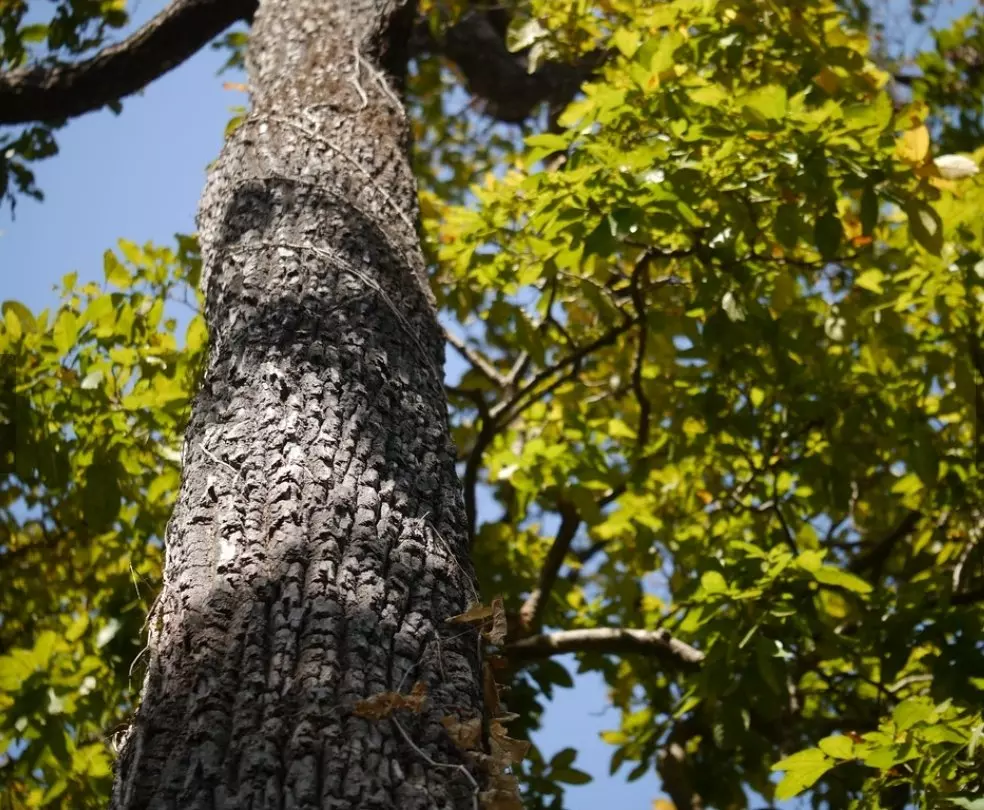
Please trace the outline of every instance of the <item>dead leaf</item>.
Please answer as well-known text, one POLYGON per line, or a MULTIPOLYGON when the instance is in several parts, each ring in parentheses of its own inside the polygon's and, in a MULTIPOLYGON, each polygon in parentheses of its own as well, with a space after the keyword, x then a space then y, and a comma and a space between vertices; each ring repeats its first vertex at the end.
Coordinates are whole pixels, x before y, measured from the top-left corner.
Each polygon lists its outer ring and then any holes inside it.
POLYGON ((492 720, 490 727, 490 739, 493 758, 503 762, 507 761, 514 764, 522 762, 531 747, 531 742, 518 740, 509 737, 504 726, 497 720, 492 720))
POLYGON ((472 750, 477 748, 481 739, 482 727, 482 717, 476 717, 462 722, 455 716, 449 715, 442 718, 441 722, 448 732, 455 745, 464 750, 472 750))
POLYGON ((488 789, 479 794, 480 807, 484 810, 524 810, 520 796, 518 780, 514 775, 505 773, 493 774, 488 789))
POLYGON ((400 709, 408 709, 416 713, 420 711, 426 696, 426 685, 422 682, 416 682, 409 695, 390 691, 377 694, 357 702, 353 711, 356 716, 374 720, 384 719, 393 712, 400 709))
POLYGON ((474 604, 468 608, 465 612, 451 617, 445 621, 449 624, 482 624, 493 616, 493 606, 488 606, 480 604, 474 604))
POLYGON ((676 810, 674 803, 666 799, 659 798, 652 801, 652 810, 676 810))
POLYGON ((248 92, 248 86, 242 83, 230 82, 223 82, 223 89, 228 90, 243 92, 248 92))
POLYGON ((501 646, 505 642, 507 633, 507 620, 503 601, 501 597, 497 597, 492 600, 492 626, 486 635, 489 642, 497 646, 501 646))

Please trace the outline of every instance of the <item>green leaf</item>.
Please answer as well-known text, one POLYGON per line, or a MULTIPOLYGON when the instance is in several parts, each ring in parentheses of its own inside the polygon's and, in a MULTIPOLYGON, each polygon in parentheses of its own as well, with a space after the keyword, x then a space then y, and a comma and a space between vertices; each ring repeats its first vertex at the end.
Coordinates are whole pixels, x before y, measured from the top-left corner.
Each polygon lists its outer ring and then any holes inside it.
POLYGON ((810 572, 818 582, 828 585, 841 588, 860 594, 866 594, 872 592, 872 586, 859 577, 849 572, 830 566, 822 566, 810 572))
POLYGON ((815 226, 814 239, 817 248, 824 259, 829 260, 835 258, 838 254, 843 234, 841 222, 838 216, 832 212, 827 212, 817 218, 815 226))
POLYGON ((754 120, 761 118, 772 121, 785 117, 787 106, 787 94, 785 88, 778 85, 769 85, 754 91, 744 96, 741 100, 746 116, 754 120))
POLYGON ((120 262, 113 251, 108 250, 104 252, 104 274, 107 282, 121 289, 129 289, 132 285, 133 279, 130 273, 120 262))
POLYGON ((620 28, 612 35, 612 40, 617 49, 627 58, 631 58, 639 47, 640 43, 640 36, 636 31, 625 28, 620 28))
POLYGON ((75 314, 69 309, 62 309, 58 315, 53 328, 52 335, 56 349, 63 355, 68 354, 75 344, 78 336, 78 320, 75 314))
POLYGON ((651 73, 657 75, 674 65, 674 53, 682 40, 681 35, 675 31, 658 34, 648 39, 635 53, 635 61, 651 73))
POLYGON ((558 752, 551 758, 550 763, 551 768, 556 769, 562 769, 569 768, 575 761, 577 754, 577 749, 571 747, 567 747, 558 752))
POLYGON ((39 44, 45 41, 48 35, 48 24, 32 24, 23 27, 19 32, 21 38, 24 42, 32 44, 39 44))
POLYGON ((857 286, 880 295, 883 291, 882 284, 886 277, 882 271, 876 268, 872 268, 863 272, 854 282, 857 286))
POLYGON ((550 774, 553 780, 562 783, 574 785, 581 785, 586 784, 592 781, 593 777, 587 773, 574 768, 563 768, 551 770, 550 774))
POLYGON ((37 332, 37 323, 32 312, 26 306, 19 302, 14 300, 7 300, 0 306, 0 310, 6 316, 11 315, 16 319, 21 330, 28 332, 37 332))
POLYGON ((737 299, 733 292, 729 291, 722 296, 721 305, 723 310, 731 321, 736 322, 745 320, 746 314, 744 308, 737 299))
POLYGON ((708 571, 701 575, 701 585, 704 591, 709 594, 713 594, 724 593, 728 591, 728 585, 722 574, 716 571, 708 571))
POLYGON ((795 205, 783 204, 777 209, 774 226, 776 238, 780 245, 788 249, 794 249, 798 242, 799 234, 800 216, 795 205))
POLYGON ((941 218, 934 208, 921 201, 911 201, 904 209, 909 221, 909 232, 913 239, 932 255, 939 256, 943 246, 943 224, 941 218))
POLYGON ((953 798, 947 797, 945 800, 966 810, 984 810, 984 797, 971 799, 972 798, 961 797, 953 798))
POLYGON ((899 730, 906 730, 928 719, 933 712, 933 705, 928 699, 921 697, 915 697, 904 700, 893 708, 892 718, 899 730))
POLYGON ((849 737, 842 735, 833 735, 820 740, 818 746, 821 751, 834 759, 849 760, 854 758, 854 743, 849 737))
POLYGON ((836 760, 831 759, 818 749, 807 749, 784 759, 772 766, 772 771, 785 771, 785 776, 776 788, 776 798, 782 800, 792 798, 810 787, 829 770, 837 764, 836 760))
POLYGON ((84 390, 92 390, 98 388, 102 381, 104 376, 102 370, 96 370, 91 372, 90 372, 85 376, 80 384, 80 388, 84 390))

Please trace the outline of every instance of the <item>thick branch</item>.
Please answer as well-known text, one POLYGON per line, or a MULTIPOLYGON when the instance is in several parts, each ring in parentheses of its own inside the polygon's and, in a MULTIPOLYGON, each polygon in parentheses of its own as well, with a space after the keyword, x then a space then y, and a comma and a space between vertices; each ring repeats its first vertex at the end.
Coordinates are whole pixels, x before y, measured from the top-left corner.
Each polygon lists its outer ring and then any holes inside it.
POLYGON ((520 610, 520 617, 523 627, 529 632, 537 632, 542 628, 543 614, 547 601, 580 523, 580 519, 575 509, 571 505, 564 503, 560 508, 562 518, 560 526, 542 567, 537 586, 526 600, 520 610))
POLYGON ((508 51, 501 31, 486 13, 474 11, 466 14, 447 31, 442 42, 435 41, 425 26, 419 26, 413 47, 414 52, 440 52, 457 65, 465 77, 468 91, 486 101, 485 113, 505 123, 522 123, 542 102, 547 102, 554 108, 562 108, 574 98, 583 82, 587 80, 604 61, 605 54, 601 52, 588 53, 576 64, 547 63, 532 73, 528 72, 525 58, 508 51))
POLYGON ((138 91, 192 56, 214 37, 236 21, 251 18, 257 0, 174 0, 165 9, 131 36, 119 43, 105 48, 91 58, 75 64, 25 67, 0 75, 0 124, 63 120, 84 114, 138 91))
POLYGON ((704 660, 704 653, 675 638, 666 630, 650 630, 607 628, 562 631, 533 636, 508 645, 505 652, 513 660, 530 660, 568 653, 591 652, 618 654, 640 654, 653 656, 679 669, 696 670, 704 660))
POLYGON ((859 555, 850 563, 849 568, 853 573, 863 573, 870 570, 877 577, 898 542, 905 538, 915 529, 922 517, 922 512, 913 510, 907 513, 898 525, 888 534, 872 546, 859 555))

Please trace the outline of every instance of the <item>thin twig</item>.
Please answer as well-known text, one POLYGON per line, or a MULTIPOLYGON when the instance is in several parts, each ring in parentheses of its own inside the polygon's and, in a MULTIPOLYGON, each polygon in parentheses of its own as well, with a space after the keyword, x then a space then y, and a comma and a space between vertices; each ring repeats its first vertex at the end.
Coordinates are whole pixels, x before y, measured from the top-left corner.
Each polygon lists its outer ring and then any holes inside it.
POLYGON ((227 462, 219 458, 211 451, 205 447, 204 443, 199 443, 199 447, 205 455, 215 463, 223 467, 232 472, 234 476, 238 476, 239 471, 227 462))
POLYGON ((445 329, 445 340, 478 371, 496 385, 502 387, 506 385, 507 381, 491 363, 479 353, 467 345, 463 339, 450 330, 445 329))
POLYGON ((463 764, 443 763, 437 762, 417 746, 395 717, 391 716, 390 719, 407 743, 426 763, 435 768, 452 769, 462 772, 471 784, 473 788, 473 794, 472 798, 473 810, 478 810, 479 806, 479 795, 480 789, 477 781, 468 769, 463 764))

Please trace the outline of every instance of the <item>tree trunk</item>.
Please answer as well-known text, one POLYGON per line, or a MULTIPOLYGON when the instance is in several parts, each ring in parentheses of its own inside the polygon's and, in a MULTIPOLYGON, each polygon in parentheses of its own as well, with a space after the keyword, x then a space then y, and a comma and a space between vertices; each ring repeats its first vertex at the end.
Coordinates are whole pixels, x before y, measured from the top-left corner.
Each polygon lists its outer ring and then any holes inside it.
POLYGON ((466 720, 482 714, 481 669, 475 634, 449 633, 443 620, 464 610, 475 595, 442 382, 443 339, 428 287, 416 230, 416 189, 408 158, 409 128, 399 99, 413 8, 401 0, 260 0, 248 56, 253 108, 211 169, 199 216, 211 356, 185 439, 183 484, 168 531, 164 589, 150 620, 149 660, 141 706, 122 744, 112 804, 114 810, 229 808, 473 808, 476 784, 440 721, 447 714, 466 720), (369 720, 354 710, 358 700, 389 691, 407 692, 422 681, 429 696, 422 709, 369 720))

